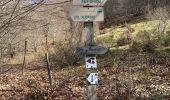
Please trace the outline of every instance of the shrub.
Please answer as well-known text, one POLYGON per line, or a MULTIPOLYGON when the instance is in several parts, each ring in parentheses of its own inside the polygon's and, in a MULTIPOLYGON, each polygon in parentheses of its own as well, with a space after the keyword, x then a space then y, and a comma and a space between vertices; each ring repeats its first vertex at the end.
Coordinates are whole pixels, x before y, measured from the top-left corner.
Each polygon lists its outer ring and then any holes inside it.
POLYGON ((79 60, 81 57, 81 56, 76 54, 75 52, 76 48, 76 46, 72 45, 70 41, 69 43, 65 42, 61 41, 61 42, 56 43, 55 47, 53 48, 55 48, 55 52, 50 54, 50 63, 51 61, 52 65, 62 67, 60 68, 64 68, 70 66, 77 65, 79 60))
POLYGON ((134 41, 130 49, 130 51, 135 52, 141 52, 142 48, 142 43, 134 41))
POLYGON ((151 33, 146 31, 146 30, 142 31, 141 31, 136 34, 135 40, 139 42, 143 42, 148 41, 151 39, 151 33))
POLYGON ((149 52, 150 53, 154 52, 154 51, 156 47, 157 46, 153 43, 155 42, 150 41, 148 42, 147 42, 143 45, 142 50, 144 52, 149 52))
POLYGON ((162 46, 170 46, 170 36, 165 35, 161 35, 163 36, 160 36, 160 42, 162 46))
POLYGON ((128 39, 125 37, 121 37, 123 38, 118 39, 116 42, 118 46, 122 46, 130 44, 130 40, 129 42, 128 39))
POLYGON ((141 52, 154 52, 154 50, 157 46, 158 44, 158 40, 156 39, 154 39, 153 35, 152 37, 152 32, 148 32, 145 30, 143 31, 141 31, 136 34, 135 41, 134 41, 132 46, 131 49, 132 51, 141 52))
POLYGON ((147 52, 151 53, 154 52, 155 48, 157 47, 155 43, 155 41, 142 42, 138 42, 134 41, 132 47, 131 45, 130 51, 135 52, 147 52))

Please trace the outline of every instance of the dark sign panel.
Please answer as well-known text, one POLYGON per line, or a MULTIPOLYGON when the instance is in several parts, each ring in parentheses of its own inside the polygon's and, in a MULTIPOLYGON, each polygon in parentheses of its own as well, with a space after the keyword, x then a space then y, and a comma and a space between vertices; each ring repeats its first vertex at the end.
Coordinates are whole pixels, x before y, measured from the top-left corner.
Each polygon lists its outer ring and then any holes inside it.
POLYGON ((84 47, 79 47, 76 49, 76 53, 84 55, 97 54, 104 54, 108 51, 107 50, 105 47, 97 46, 86 46, 84 47))

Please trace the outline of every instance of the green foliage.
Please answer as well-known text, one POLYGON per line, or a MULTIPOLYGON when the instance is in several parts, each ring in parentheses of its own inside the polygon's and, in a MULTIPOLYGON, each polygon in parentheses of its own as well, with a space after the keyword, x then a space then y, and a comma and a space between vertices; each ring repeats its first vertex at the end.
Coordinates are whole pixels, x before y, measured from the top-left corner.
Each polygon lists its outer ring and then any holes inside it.
POLYGON ((144 52, 153 53, 155 50, 157 46, 155 42, 156 41, 148 41, 144 42, 146 41, 142 42, 138 42, 134 41, 132 47, 131 45, 130 51, 135 52, 144 52))
POLYGON ((53 65, 58 66, 61 68, 67 68, 65 67, 76 65, 77 61, 78 63, 78 59, 77 55, 70 51, 59 51, 57 52, 55 53, 57 54, 50 54, 50 58, 49 56, 51 62, 53 62, 53 65))
POLYGON ((145 30, 143 31, 141 31, 136 34, 135 40, 142 42, 149 41, 151 38, 151 33, 145 30))
POLYGON ((112 46, 112 42, 113 42, 112 36, 107 36, 109 37, 104 37, 96 39, 96 43, 101 44, 106 47, 111 47, 112 46))
POLYGON ((156 47, 154 43, 151 41, 147 42, 143 45, 142 49, 144 53, 145 52, 153 53, 156 47))
POLYGON ((57 66, 61 68, 67 68, 65 67, 76 65, 79 60, 80 56, 78 56, 75 52, 76 49, 72 46, 70 45, 72 44, 69 44, 61 42, 62 43, 58 43, 58 45, 55 45, 54 49, 55 47, 55 49, 54 53, 51 53, 49 54, 50 62, 52 62, 54 66, 57 66))
POLYGON ((130 49, 130 51, 135 52, 141 52, 142 49, 141 48, 142 46, 141 45, 143 44, 135 41, 134 41, 130 49))
POLYGON ((158 44, 158 40, 156 39, 154 33, 153 35, 151 31, 147 31, 145 30, 143 31, 139 31, 136 35, 135 39, 133 40, 135 40, 131 48, 131 49, 135 51, 150 52, 150 53, 154 52, 154 51, 158 44))
POLYGON ((165 51, 170 53, 170 48, 166 48, 168 49, 165 49, 165 51))
POLYGON ((165 35, 161 35, 160 38, 160 42, 162 46, 170 46, 170 34, 169 36, 165 35))
POLYGON ((121 38, 116 41, 116 42, 118 46, 122 46, 126 45, 130 43, 130 41, 128 41, 128 39, 124 37, 121 38))

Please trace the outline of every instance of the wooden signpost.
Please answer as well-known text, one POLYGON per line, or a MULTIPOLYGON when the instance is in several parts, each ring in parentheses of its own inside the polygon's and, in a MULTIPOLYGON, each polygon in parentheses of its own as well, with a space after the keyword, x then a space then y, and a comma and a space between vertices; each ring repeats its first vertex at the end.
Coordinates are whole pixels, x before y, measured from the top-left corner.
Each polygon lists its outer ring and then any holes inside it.
POLYGON ((96 54, 105 54, 107 51, 107 49, 103 47, 99 46, 94 46, 94 35, 93 22, 95 21, 99 22, 104 21, 104 12, 103 7, 107 0, 73 0, 73 6, 70 11, 70 16, 73 21, 80 22, 84 22, 84 28, 87 34, 86 45, 85 47, 78 47, 76 51, 76 53, 85 55, 86 56, 85 59, 86 64, 85 64, 87 71, 86 76, 87 74, 87 100, 98 100, 97 97, 96 86, 98 83, 98 73, 96 73, 97 65, 96 54))

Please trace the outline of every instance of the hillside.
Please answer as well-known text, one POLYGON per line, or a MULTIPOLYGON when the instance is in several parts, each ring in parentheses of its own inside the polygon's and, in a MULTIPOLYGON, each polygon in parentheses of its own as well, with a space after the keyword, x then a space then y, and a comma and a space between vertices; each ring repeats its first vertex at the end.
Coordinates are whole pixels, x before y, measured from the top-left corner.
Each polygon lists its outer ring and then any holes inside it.
MULTIPOLYGON (((49 2, 39 1, 29 4, 25 1, 25 5, 18 5, 22 2, 12 1, 0 2, 0 50, 0 100, 88 100, 87 89, 88 84, 87 81, 87 74, 89 70, 86 69, 85 60, 85 55, 76 54, 76 48, 87 45, 88 44, 87 39, 89 37, 86 33, 85 26, 82 22, 74 22, 70 19, 69 12, 72 4, 70 0, 57 0, 59 1, 50 0, 49 2)), ((105 21, 100 23, 96 22, 94 24, 94 46, 101 46, 107 48, 108 51, 102 55, 95 55, 97 59, 97 68, 91 71, 97 73, 99 79, 96 92, 98 100, 170 100, 170 15, 169 0, 159 1, 161 0, 125 0, 109 0, 105 6, 105 21)))
MULTIPOLYGON (((97 93, 100 100, 117 100, 138 99, 151 100, 149 99, 168 100, 170 97, 170 87, 169 83, 170 77, 169 70, 170 62, 170 53, 168 49, 164 51, 160 51, 159 49, 153 53, 148 53, 142 52, 138 53, 134 53, 134 51, 129 51, 128 48, 126 49, 120 47, 117 49, 113 47, 110 47, 110 52, 102 56, 97 57, 98 59, 98 70, 100 82, 99 83, 97 93)), ((81 65, 67 66, 67 68, 62 69, 54 65, 53 66, 53 86, 48 86, 48 79, 45 62, 40 61, 32 63, 32 62, 27 64, 26 68, 24 71, 24 75, 22 75, 22 68, 21 70, 22 63, 20 64, 4 65, 1 71, 1 88, 0 86, 1 91, 0 93, 2 99, 21 99, 28 100, 33 99, 44 100, 48 99, 65 100, 69 99, 74 100, 84 100, 86 97, 86 81, 85 83, 86 70, 84 67, 84 61, 82 61, 81 65)), ((104 29, 103 31, 107 31, 106 34, 101 35, 96 38, 108 45, 114 43, 121 35, 127 28, 121 25, 116 27, 104 29)), ((155 26, 158 21, 149 21, 147 22, 139 22, 131 24, 131 27, 135 29, 133 36, 136 39, 135 37, 137 33, 143 30, 147 32, 151 32, 155 27, 155 26)), ((28 54, 27 59, 37 59, 39 58, 31 57, 28 54)), ((169 31, 169 25, 168 23, 166 31, 169 31)))

